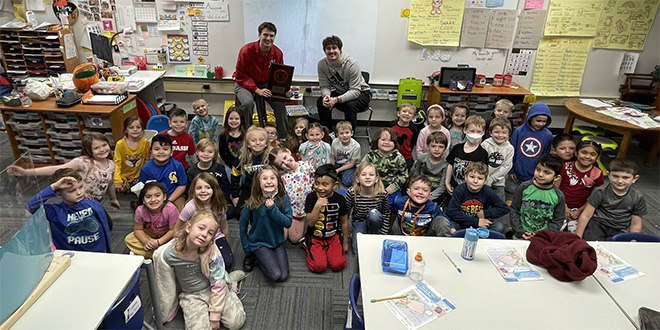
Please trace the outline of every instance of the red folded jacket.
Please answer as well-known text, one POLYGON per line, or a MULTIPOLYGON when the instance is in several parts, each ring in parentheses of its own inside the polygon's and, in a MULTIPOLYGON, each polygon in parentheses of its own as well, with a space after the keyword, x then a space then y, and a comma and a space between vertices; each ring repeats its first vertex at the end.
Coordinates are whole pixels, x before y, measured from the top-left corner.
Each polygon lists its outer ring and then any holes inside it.
POLYGON ((526 253, 528 261, 534 264, 544 266, 550 274, 559 280, 565 282, 576 281, 580 281, 593 274, 597 267, 596 253, 594 249, 578 236, 574 234, 566 232, 551 232, 543 230, 530 239, 530 244, 526 253))

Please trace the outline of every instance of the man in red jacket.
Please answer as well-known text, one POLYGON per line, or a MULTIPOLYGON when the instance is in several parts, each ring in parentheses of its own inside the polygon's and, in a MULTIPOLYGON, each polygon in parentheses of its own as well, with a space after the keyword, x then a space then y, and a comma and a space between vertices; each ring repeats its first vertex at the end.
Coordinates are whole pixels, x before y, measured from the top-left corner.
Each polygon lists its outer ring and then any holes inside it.
POLYGON ((244 45, 239 52, 235 71, 233 75, 235 79, 234 91, 241 105, 242 120, 247 129, 251 124, 254 105, 254 94, 264 97, 274 110, 278 135, 279 139, 287 139, 287 115, 285 106, 283 102, 271 99, 272 93, 267 87, 271 63, 283 64, 283 53, 278 47, 274 45, 277 30, 274 24, 270 22, 264 22, 258 28, 259 36, 259 40, 244 45))

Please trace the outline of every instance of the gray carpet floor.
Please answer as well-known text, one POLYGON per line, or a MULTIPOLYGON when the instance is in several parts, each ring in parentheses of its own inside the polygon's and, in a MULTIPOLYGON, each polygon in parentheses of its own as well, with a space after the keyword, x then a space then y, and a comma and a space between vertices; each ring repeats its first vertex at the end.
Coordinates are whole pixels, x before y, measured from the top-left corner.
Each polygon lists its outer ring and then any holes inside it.
MULTIPOLYGON (((247 314, 245 329, 342 329, 348 302, 348 286, 351 276, 358 271, 356 256, 350 251, 347 256, 348 261, 345 270, 336 273, 329 270, 322 274, 314 274, 307 269, 304 250, 300 246, 285 243, 290 262, 290 277, 287 282, 275 284, 267 282, 258 267, 253 271, 243 283, 240 294, 247 314)), ((24 206, 28 198, 48 184, 48 178, 41 178, 36 181, 9 177, 5 172, 0 172, 0 245, 4 244, 27 219, 24 206)), ((648 153, 640 148, 635 140, 631 145, 628 154, 630 158, 640 164, 641 179, 634 185, 643 192, 647 202, 648 214, 644 218, 643 231, 660 236, 660 181, 659 164, 649 168, 642 165, 648 153)), ((119 196, 121 207, 120 211, 110 211, 115 225, 112 231, 112 244, 113 252, 127 254, 128 250, 124 243, 124 237, 133 229, 133 214, 130 207, 130 201, 137 199, 132 195, 123 194, 119 196)), ((235 269, 240 269, 243 258, 238 232, 238 221, 234 219, 229 221, 231 236, 231 247, 236 259, 235 269)), ((4 169, 14 161, 6 133, 0 131, 0 169, 4 169)), ((142 296, 147 318, 151 317, 151 301, 145 275, 141 279, 142 296)), ((179 314, 173 321, 165 325, 165 329, 184 329, 182 313, 179 314)), ((359 139, 365 153, 368 148, 366 139, 359 139)), ((604 155, 605 163, 609 162, 610 157, 604 155)), ((385 287, 383 292, 389 292, 385 287)))

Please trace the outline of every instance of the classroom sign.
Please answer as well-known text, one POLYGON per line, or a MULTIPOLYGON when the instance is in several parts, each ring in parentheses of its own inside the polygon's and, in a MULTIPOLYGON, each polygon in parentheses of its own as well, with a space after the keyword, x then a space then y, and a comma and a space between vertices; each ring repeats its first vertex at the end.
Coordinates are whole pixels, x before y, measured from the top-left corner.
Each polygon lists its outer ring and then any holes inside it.
POLYGON ((579 96, 583 75, 592 41, 591 38, 542 38, 539 44, 530 90, 537 96, 579 96))
POLYGON ((408 29, 408 41, 427 46, 459 46, 465 1, 463 0, 411 0, 410 15, 408 29))

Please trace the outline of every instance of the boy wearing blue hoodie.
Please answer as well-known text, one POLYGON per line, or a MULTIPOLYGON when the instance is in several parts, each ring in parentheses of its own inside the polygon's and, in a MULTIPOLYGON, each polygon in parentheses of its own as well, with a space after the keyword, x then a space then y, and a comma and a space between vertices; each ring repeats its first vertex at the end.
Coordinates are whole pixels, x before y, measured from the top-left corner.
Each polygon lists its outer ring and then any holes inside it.
POLYGON ((541 157, 551 151, 553 136, 548 127, 551 122, 551 115, 549 107, 545 103, 537 102, 529 108, 525 124, 518 127, 513 133, 511 137, 510 142, 514 149, 513 167, 506 182, 506 188, 507 196, 511 196, 521 183, 533 179, 536 164, 541 157))

